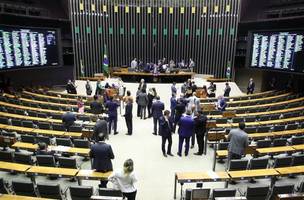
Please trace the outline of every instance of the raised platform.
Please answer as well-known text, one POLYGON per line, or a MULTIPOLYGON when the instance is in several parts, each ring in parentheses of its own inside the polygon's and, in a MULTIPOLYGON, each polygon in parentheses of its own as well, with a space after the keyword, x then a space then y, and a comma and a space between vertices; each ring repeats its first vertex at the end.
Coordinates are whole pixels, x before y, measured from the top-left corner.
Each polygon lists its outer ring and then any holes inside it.
POLYGON ((191 77, 196 73, 190 72, 189 72, 169 73, 161 73, 156 75, 151 73, 139 72, 113 72, 112 76, 116 76, 121 77, 121 79, 125 82, 136 82, 141 80, 139 79, 145 79, 146 82, 171 83, 174 81, 177 82, 184 82, 188 80, 186 79, 191 79, 191 77))

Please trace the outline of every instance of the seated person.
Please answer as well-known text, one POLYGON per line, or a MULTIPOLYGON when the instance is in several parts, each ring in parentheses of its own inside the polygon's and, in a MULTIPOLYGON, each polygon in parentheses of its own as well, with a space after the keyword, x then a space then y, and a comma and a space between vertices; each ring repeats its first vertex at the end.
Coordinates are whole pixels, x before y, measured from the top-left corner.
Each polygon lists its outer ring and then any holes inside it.
POLYGON ((221 111, 225 111, 227 106, 227 104, 225 98, 223 96, 219 96, 218 98, 217 105, 217 109, 221 111))
POLYGON ((209 97, 215 97, 216 95, 215 94, 216 88, 216 84, 215 84, 212 82, 210 82, 210 86, 208 87, 209 93, 209 97))
POLYGON ((49 151, 47 147, 47 144, 43 142, 39 143, 38 144, 38 148, 36 152, 36 155, 54 155, 54 152, 53 151, 49 151))

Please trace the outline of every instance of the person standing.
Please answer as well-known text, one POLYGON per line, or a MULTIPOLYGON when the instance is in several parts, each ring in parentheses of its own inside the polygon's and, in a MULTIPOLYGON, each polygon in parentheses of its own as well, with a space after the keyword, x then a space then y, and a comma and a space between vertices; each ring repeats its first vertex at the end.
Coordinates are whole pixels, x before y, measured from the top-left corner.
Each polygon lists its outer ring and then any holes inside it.
POLYGON ((134 185, 135 182, 137 182, 137 180, 136 176, 134 172, 134 163, 132 159, 129 159, 124 162, 123 170, 119 169, 120 170, 116 170, 109 176, 109 180, 114 183, 114 188, 119 190, 123 193, 123 197, 126 198, 128 199, 126 200, 135 200, 136 198, 137 189, 136 188, 134 185))
POLYGON ((173 83, 171 87, 171 95, 175 94, 176 97, 177 93, 176 82, 173 82, 173 83))
POLYGON ((185 111, 185 104, 181 101, 180 97, 178 100, 177 98, 177 103, 175 109, 174 124, 174 132, 175 134, 176 126, 178 123, 180 119, 185 111))
POLYGON ((96 95, 94 95, 94 101, 90 103, 90 109, 93 114, 97 115, 102 113, 103 111, 103 106, 101 102, 98 102, 98 96, 96 95))
POLYGON ((148 95, 146 94, 146 90, 144 89, 142 89, 138 96, 138 104, 140 107, 140 118, 142 119, 146 119, 146 112, 149 99, 148 100, 148 95))
POLYGON ((222 96, 226 97, 229 97, 230 95, 231 88, 228 82, 226 82, 224 91, 224 95, 222 96))
POLYGON ((178 153, 177 153, 181 158, 182 154, 182 147, 185 140, 185 156, 188 156, 189 151, 189 147, 190 137, 192 136, 194 127, 194 121, 191 115, 191 110, 187 110, 186 113, 186 115, 181 117, 178 124, 179 126, 178 135, 179 133, 179 142, 178 153))
POLYGON ((101 84, 100 80, 97 80, 96 85, 95 95, 103 95, 104 90, 101 84))
POLYGON ((102 134, 106 136, 107 139, 108 133, 108 125, 106 119, 103 117, 99 117, 99 119, 96 123, 93 129, 93 137, 92 139, 97 142, 98 142, 98 135, 102 134))
POLYGON ((191 71, 192 73, 195 67, 195 63, 190 57, 189 67, 191 71))
POLYGON ((198 147, 198 152, 196 153, 193 154, 195 155, 202 155, 204 150, 204 138, 206 131, 207 118, 203 113, 202 111, 198 111, 194 119, 194 133, 195 131, 198 147))
POLYGON ((92 93, 92 87, 89 80, 87 80, 86 82, 85 89, 86 87, 86 92, 87 96, 90 96, 92 93))
POLYGON ((147 87, 147 85, 144 79, 141 79, 139 86, 139 87, 141 91, 144 90, 146 91, 147 87))
POLYGON ((126 124, 128 131, 126 135, 132 135, 132 128, 133 130, 132 122, 132 118, 133 114, 132 116, 133 104, 133 100, 129 98, 129 100, 128 98, 126 104, 125 109, 125 113, 124 117, 125 117, 126 124))
POLYGON ((110 96, 108 101, 107 101, 105 105, 108 109, 109 123, 109 135, 111 132, 112 124, 113 122, 113 125, 114 135, 118 134, 117 129, 117 109, 119 106, 119 102, 115 100, 114 101, 112 96, 110 96))
POLYGON ((164 115, 160 117, 159 122, 159 132, 162 137, 162 148, 163 156, 166 157, 167 157, 167 155, 173 156, 173 154, 171 152, 172 142, 172 138, 173 126, 172 119, 170 116, 170 111, 166 110, 164 111, 164 115), (165 146, 167 139, 168 141, 168 147, 166 152, 165 146))
POLYGON ((85 109, 84 103, 81 97, 78 97, 77 101, 78 113, 83 114, 85 109))
POLYGON ((170 100, 170 104, 171 116, 173 119, 174 120, 175 113, 175 109, 177 104, 177 101, 175 93, 173 93, 171 99, 170 100))
POLYGON ((148 103, 147 107, 148 109, 148 118, 152 117, 152 105, 153 101, 156 96, 156 93, 155 88, 149 88, 148 97, 148 103))
POLYGON ((255 84, 253 80, 253 78, 250 78, 247 89, 247 96, 249 94, 253 94, 255 88, 255 84))
POLYGON ((186 94, 187 90, 187 84, 185 81, 181 87, 181 92, 184 96, 186 94))
POLYGON ((140 117, 141 108, 138 102, 139 95, 141 92, 140 88, 139 87, 136 93, 136 97, 137 109, 137 117, 140 117))
POLYGON ((156 135, 157 135, 158 131, 157 130, 157 124, 159 123, 159 119, 162 115, 162 111, 164 110, 164 103, 160 101, 160 97, 158 95, 155 102, 153 102, 152 107, 152 114, 154 126, 154 130, 153 134, 156 135))
MULTIPOLYGON (((239 127, 235 129, 230 130, 230 133, 228 134, 228 138, 227 138, 229 142, 228 149, 228 163, 226 164, 230 165, 231 158, 232 159, 241 159, 244 154, 245 154, 245 150, 248 146, 248 136, 246 132, 244 132, 245 127, 245 123, 241 122, 240 124, 239 122, 239 127)), ((227 168, 228 169, 229 169, 228 165, 227 168)))
MULTIPOLYGON (((111 171, 113 171, 113 168, 112 164, 111 159, 114 159, 114 153, 113 153, 111 145, 105 143, 105 140, 107 136, 108 135, 100 134, 98 136, 98 141, 97 143, 92 145, 90 151, 90 157, 93 159, 92 164, 92 169, 96 170, 96 172, 101 172, 105 173, 111 171)), ((99 187, 104 188, 106 188, 108 180, 101 180, 99 186, 99 187)))
POLYGON ((62 118, 62 122, 64 125, 64 126, 67 130, 68 132, 71 125, 72 126, 76 120, 76 116, 75 115, 72 111, 72 108, 69 108, 69 111, 63 114, 62 118))
POLYGON ((131 62, 131 69, 135 71, 137 69, 138 65, 137 59, 135 57, 131 62))

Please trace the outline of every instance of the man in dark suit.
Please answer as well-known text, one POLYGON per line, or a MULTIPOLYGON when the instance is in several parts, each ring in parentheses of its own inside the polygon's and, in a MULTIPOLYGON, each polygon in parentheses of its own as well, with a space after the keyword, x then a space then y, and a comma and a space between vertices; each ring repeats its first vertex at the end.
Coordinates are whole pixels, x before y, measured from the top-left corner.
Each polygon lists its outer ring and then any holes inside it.
POLYGON ((172 97, 170 99, 170 104, 171 116, 173 119, 174 120, 175 113, 175 109, 177 104, 176 94, 172 94, 172 97))
POLYGON ((171 95, 173 95, 173 93, 176 97, 177 91, 176 84, 174 81, 171 87, 171 95))
POLYGON ((164 103, 160 101, 160 97, 158 95, 155 102, 153 102, 152 107, 152 114, 154 126, 154 130, 153 134, 156 135, 157 135, 158 131, 157 133, 157 124, 159 123, 159 119, 162 115, 162 111, 164 110, 164 103))
POLYGON ((250 78, 247 89, 247 96, 249 94, 253 94, 255 88, 255 84, 253 80, 253 78, 250 78))
POLYGON ((202 111, 198 111, 194 119, 194 131, 196 135, 198 146, 198 152, 196 153, 193 154, 195 155, 202 155, 204 150, 204 138, 206 131, 207 118, 203 113, 202 111))
POLYGON ((95 101, 91 102, 90 107, 92 113, 96 115, 101 114, 103 110, 103 107, 101 103, 99 102, 98 101, 98 96, 96 95, 93 96, 94 100, 95 101))
POLYGON ((117 109, 119 106, 120 105, 118 101, 114 101, 113 98, 114 97, 110 97, 108 101, 107 101, 105 105, 108 110, 109 128, 109 135, 111 132, 112 124, 113 122, 113 125, 114 135, 118 134, 117 129, 117 109))
POLYGON ((74 113, 72 113, 72 108, 69 109, 71 110, 63 114, 62 119, 62 121, 66 129, 69 131, 70 126, 72 126, 76 120, 76 117, 74 113))
POLYGON ((185 104, 181 101, 180 97, 178 100, 177 98, 177 101, 175 109, 174 124, 174 131, 175 133, 177 123, 178 123, 181 117, 185 111, 185 104))
POLYGON ((178 124, 179 126, 178 135, 179 133, 179 140, 178 155, 181 156, 182 148, 185 139, 185 156, 188 156, 189 151, 189 147, 190 137, 192 136, 194 127, 194 121, 191 115, 191 110, 187 110, 186 113, 186 115, 181 117, 178 124))
POLYGON ((106 119, 102 117, 100 117, 100 118, 96 123, 93 129, 93 134, 94 132, 93 139, 94 140, 97 142, 98 142, 98 135, 100 134, 107 135, 108 133, 108 125, 106 119))
POLYGON ((126 124, 128 131, 126 135, 132 135, 132 128, 133 130, 132 122, 132 118, 133 114, 132 116, 133 105, 133 101, 130 97, 128 100, 127 98, 127 103, 125 107, 125 113, 124 117, 125 117, 126 124))
MULTIPOLYGON (((98 139, 98 143, 92 145, 91 148, 90 152, 90 156, 93 160, 92 165, 92 169, 96 170, 97 172, 101 172, 105 173, 106 172, 113 171, 113 167, 112 164, 111 159, 114 159, 114 155, 112 150, 111 145, 105 143, 106 135, 102 134, 99 134, 98 139)), ((107 186, 107 180, 101 180, 100 183, 99 187, 104 188, 108 187, 107 186)))
POLYGON ((230 87, 228 82, 226 82, 224 91, 224 95, 222 96, 227 97, 231 96, 230 95, 231 89, 231 87, 230 87))
POLYGON ((173 156, 172 152, 171 154, 172 138, 173 126, 172 119, 170 116, 170 111, 166 110, 164 111, 164 115, 160 117, 159 122, 159 132, 162 137, 162 150, 164 157, 167 157, 167 155, 173 156), (168 139, 168 148, 166 153, 165 146, 166 142, 168 139))

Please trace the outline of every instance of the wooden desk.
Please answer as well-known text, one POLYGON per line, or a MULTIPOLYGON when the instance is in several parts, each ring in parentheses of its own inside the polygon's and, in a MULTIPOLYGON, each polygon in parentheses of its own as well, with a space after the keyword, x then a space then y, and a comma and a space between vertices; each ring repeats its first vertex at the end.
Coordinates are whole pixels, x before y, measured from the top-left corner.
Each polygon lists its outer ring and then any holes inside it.
POLYGON ((276 168, 274 169, 281 175, 297 174, 303 174, 304 172, 304 166, 292 166, 292 167, 276 168))
POLYGON ((48 92, 47 90, 47 93, 56 94, 57 95, 61 95, 68 96, 76 98, 79 97, 85 98, 88 96, 84 95, 81 95, 77 94, 79 95, 75 94, 61 93, 61 92, 49 90, 48 92))
POLYGON ((269 177, 273 176, 277 176, 280 174, 274 169, 259 169, 255 170, 250 170, 232 171, 227 171, 227 172, 233 180, 234 179, 239 179, 254 178, 269 177))
MULTIPOLYGON (((67 101, 77 102, 77 99, 71 98, 67 98, 56 96, 51 96, 49 95, 36 93, 27 91, 23 91, 24 94, 26 94, 34 96, 43 98, 60 100, 67 101)), ((86 98, 82 100, 84 101, 82 102, 86 102, 86 98)))
POLYGON ((293 147, 289 146, 278 146, 280 147, 275 147, 261 148, 257 148, 256 150, 258 154, 265 154, 272 153, 276 153, 291 152, 296 150, 293 147))
POLYGON ((291 147, 295 149, 297 151, 303 151, 304 149, 304 144, 300 144, 302 145, 292 145, 291 147))
POLYGON ((32 166, 30 165, 20 164, 8 162, 0 161, 0 169, 6 171, 12 171, 25 172, 32 166))
POLYGON ((277 137, 287 136, 294 135, 302 134, 304 133, 304 129, 295 129, 293 130, 288 130, 282 131, 272 132, 273 135, 277 137))
POLYGON ((54 136, 64 136, 65 131, 48 130, 44 129, 34 129, 32 132, 32 133, 37 134, 45 135, 54 136))
POLYGON ((62 114, 66 113, 64 111, 54 110, 44 109, 33 107, 23 106, 9 103, 3 102, 0 101, 0 105, 2 106, 11 107, 24 110, 29 110, 41 112, 48 113, 62 114))
POLYGON ((0 112, 0 116, 6 117, 9 118, 20 119, 25 120, 38 121, 43 122, 58 123, 62 123, 62 120, 57 119, 45 118, 35 117, 22 115, 9 113, 0 112))
POLYGON ((48 198, 35 197, 23 196, 19 195, 5 194, 0 194, 0 200, 53 200, 48 198))
POLYGON ((226 181, 230 178, 229 177, 228 173, 223 171, 222 172, 218 172, 208 171, 206 172, 181 172, 175 173, 174 193, 174 199, 176 199, 176 195, 177 183, 180 183, 181 185, 181 196, 182 194, 182 187, 184 183, 202 182, 219 181, 226 181))
POLYGON ((29 133, 31 133, 36 129, 32 128, 24 127, 16 126, 6 125, 6 126, 1 129, 4 129, 10 131, 24 132, 29 133))
MULTIPOLYGON (((50 151, 63 152, 77 154, 87 156, 89 155, 90 149, 86 148, 79 148, 63 146, 55 146, 49 145, 48 148, 50 151)), ((36 151, 38 149, 38 145, 36 144, 27 143, 23 142, 17 142, 11 146, 14 148, 17 148, 24 149, 32 151, 36 151)))
POLYGON ((64 132, 63 136, 71 137, 75 138, 79 138, 83 137, 83 134, 80 132, 64 132))
POLYGON ((109 172, 104 173, 100 172, 96 172, 95 170, 86 170, 82 169, 81 171, 80 169, 76 176, 78 180, 78 184, 81 185, 82 185, 82 181, 83 179, 88 180, 88 179, 91 180, 107 180, 108 178, 112 173, 111 171, 109 172))
POLYGON ((36 166, 32 166, 31 168, 27 170, 27 173, 32 173, 42 175, 59 175, 68 177, 72 177, 76 175, 79 170, 79 169, 62 168, 52 167, 36 166))

